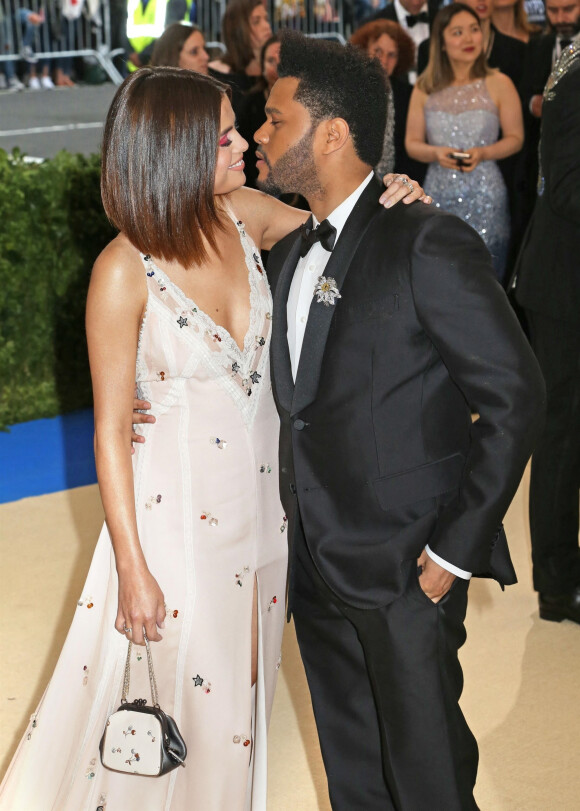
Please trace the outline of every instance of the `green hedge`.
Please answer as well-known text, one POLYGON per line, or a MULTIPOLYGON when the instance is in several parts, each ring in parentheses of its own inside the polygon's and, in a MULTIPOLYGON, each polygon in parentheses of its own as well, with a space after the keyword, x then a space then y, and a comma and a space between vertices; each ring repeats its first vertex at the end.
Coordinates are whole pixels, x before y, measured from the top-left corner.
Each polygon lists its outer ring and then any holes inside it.
POLYGON ((0 149, 0 428, 16 423, 60 414, 92 405, 84 324, 84 312, 91 267, 100 251, 114 235, 102 209, 99 188, 99 156, 87 157, 60 152, 54 159, 31 165, 16 151, 10 155, 0 149))

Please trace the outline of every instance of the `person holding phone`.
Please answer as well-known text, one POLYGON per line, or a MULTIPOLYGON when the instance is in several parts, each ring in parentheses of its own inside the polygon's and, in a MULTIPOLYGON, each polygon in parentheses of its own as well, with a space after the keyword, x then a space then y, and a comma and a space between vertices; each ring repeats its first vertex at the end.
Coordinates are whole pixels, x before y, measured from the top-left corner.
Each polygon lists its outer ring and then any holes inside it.
POLYGON ((407 122, 405 145, 410 157, 429 164, 424 188, 434 199, 436 206, 459 216, 471 225, 481 236, 492 255, 495 270, 499 281, 504 280, 510 234, 510 221, 507 189, 496 161, 519 152, 523 143, 523 128, 521 107, 515 86, 507 76, 488 66, 483 50, 483 35, 478 15, 469 7, 461 3, 454 3, 439 10, 434 22, 428 66, 418 80, 412 94, 407 122))

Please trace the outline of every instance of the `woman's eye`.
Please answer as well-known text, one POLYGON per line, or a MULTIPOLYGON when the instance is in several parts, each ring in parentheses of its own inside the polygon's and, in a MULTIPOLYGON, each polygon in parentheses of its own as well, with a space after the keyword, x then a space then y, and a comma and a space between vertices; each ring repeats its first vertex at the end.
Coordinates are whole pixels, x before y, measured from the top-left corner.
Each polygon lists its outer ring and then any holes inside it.
POLYGON ((227 134, 221 137, 219 143, 220 147, 227 147, 231 145, 233 141, 229 138, 227 134))

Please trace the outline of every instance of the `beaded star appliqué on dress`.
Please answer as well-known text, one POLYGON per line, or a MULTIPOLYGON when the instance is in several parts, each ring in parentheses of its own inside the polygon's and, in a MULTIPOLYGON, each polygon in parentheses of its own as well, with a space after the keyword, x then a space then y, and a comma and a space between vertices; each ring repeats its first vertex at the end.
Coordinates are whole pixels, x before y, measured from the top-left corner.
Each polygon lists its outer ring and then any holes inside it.
MULTIPOLYGON (((189 343, 213 379, 229 392, 235 401, 247 424, 252 423, 267 373, 272 313, 272 301, 267 281, 262 270, 258 252, 247 236, 244 225, 230 212, 239 234, 248 273, 250 293, 250 320, 243 347, 239 347, 227 330, 213 321, 209 315, 202 310, 157 266, 149 255, 142 256, 145 267, 149 294, 147 310, 155 306, 157 315, 170 322, 172 330, 189 343)), ((138 387, 140 394, 147 399, 149 371, 142 357, 140 340, 137 362, 138 387)), ((163 374, 163 382, 170 382, 170 374, 166 369, 163 374)), ((142 327, 142 333, 148 318, 146 314, 142 327)), ((157 371, 154 379, 159 380, 157 371)))

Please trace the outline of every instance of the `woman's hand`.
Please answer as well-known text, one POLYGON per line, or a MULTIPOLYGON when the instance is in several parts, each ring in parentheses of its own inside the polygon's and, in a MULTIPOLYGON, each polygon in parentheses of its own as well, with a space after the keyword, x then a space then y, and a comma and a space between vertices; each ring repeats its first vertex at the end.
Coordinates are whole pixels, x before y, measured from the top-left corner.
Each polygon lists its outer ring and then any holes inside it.
POLYGON ((425 204, 429 204, 433 201, 430 196, 425 194, 424 189, 415 181, 411 179, 406 174, 389 173, 384 176, 383 180, 386 190, 378 200, 385 208, 389 208, 401 200, 406 204, 419 200, 425 204))
POLYGON ((141 570, 133 570, 128 574, 119 574, 119 586, 118 609, 115 627, 119 633, 126 635, 127 639, 138 645, 144 645, 144 631, 149 641, 161 641, 162 637, 158 632, 158 628, 163 628, 166 614, 164 596, 157 582, 145 567, 141 570))
POLYGON ((442 168, 461 171, 462 169, 455 159, 451 157, 451 153, 458 150, 454 147, 438 146, 434 147, 435 153, 435 158, 442 168))
POLYGON ((474 147, 466 150, 470 157, 463 160, 463 172, 468 173, 473 171, 482 161, 486 160, 485 153, 485 147, 474 147))

